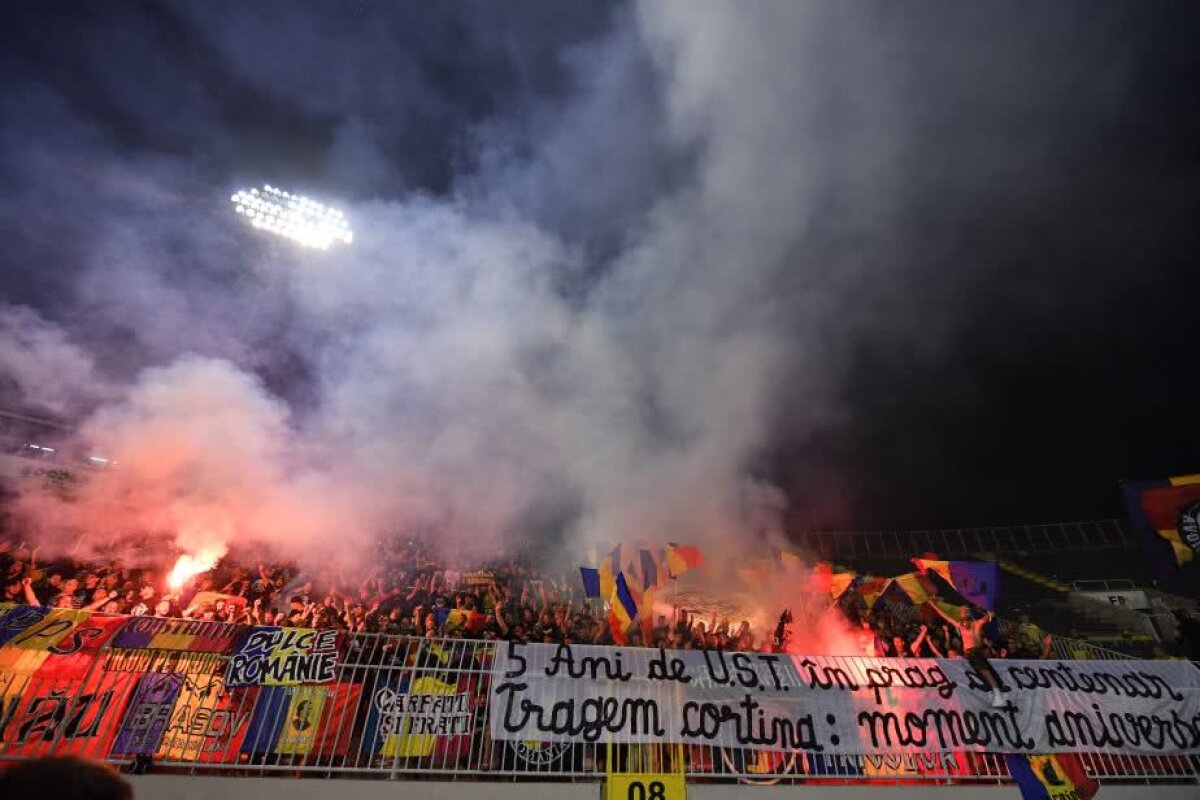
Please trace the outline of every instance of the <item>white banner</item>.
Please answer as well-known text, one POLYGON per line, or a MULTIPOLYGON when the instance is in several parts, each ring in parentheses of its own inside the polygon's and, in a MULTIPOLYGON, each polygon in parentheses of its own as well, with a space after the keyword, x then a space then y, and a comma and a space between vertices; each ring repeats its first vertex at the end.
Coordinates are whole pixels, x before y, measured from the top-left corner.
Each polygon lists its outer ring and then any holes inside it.
POLYGON ((498 647, 490 688, 490 728, 493 739, 547 742, 681 743, 846 755, 947 751, 1027 753, 1082 752, 1158 755, 1200 753, 1200 671, 1183 661, 993 661, 1002 681, 1003 706, 993 708, 991 691, 965 659, 901 659, 686 651, 506 642, 498 647))

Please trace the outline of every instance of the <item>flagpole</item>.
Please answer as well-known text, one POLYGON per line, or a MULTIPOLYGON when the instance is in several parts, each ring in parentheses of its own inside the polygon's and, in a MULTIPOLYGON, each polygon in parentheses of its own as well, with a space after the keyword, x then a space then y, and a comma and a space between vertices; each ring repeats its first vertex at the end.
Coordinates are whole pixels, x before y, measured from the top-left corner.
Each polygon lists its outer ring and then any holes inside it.
POLYGON ((678 603, 677 599, 678 585, 678 579, 675 575, 671 577, 672 585, 672 603, 673 611, 672 624, 674 628, 678 623, 678 603))

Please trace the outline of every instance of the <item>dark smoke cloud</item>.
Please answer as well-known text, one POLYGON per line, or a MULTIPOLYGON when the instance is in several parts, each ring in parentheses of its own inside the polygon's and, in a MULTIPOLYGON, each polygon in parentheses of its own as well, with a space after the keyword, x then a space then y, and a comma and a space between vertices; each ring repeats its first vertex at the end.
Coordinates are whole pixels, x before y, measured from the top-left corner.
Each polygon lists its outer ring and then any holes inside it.
MULTIPOLYGON (((630 537, 744 541, 800 525, 1074 511, 1014 501, 992 486, 1003 471, 1014 493, 1038 492, 1079 468, 1079 445, 1093 437, 1087 404, 1115 366, 1104 321, 1129 299, 1160 302, 1194 250, 1195 187, 1170 181, 1179 145, 1145 120, 1172 103, 1182 10, 1066 4, 1014 14, 1006 5, 653 3, 611 7, 479 3, 424 9, 387 4, 143 3, 104 9, 24 9, 8 33, 3 63, 18 79, 0 100, 5 290, 3 369, 9 394, 24 406, 70 415, 126 468, 85 491, 80 510, 105 509, 114 525, 168 530, 193 550, 204 536, 268 538, 318 553, 391 528, 438 530, 451 540, 503 547, 514 532, 589 542, 630 537), (315 254, 252 235, 226 209, 230 190, 265 181, 312 193, 344 208, 356 231, 354 246, 315 254), (1038 421, 1027 434, 1012 416, 1038 421)), ((1125 447, 1089 466, 1089 481, 1116 477, 1118 455, 1149 471, 1173 469, 1170 448, 1125 447)), ((38 518, 65 529, 83 523, 38 499, 38 518)), ((1159 376, 1160 363, 1142 359, 1140 377, 1159 376)), ((1170 325, 1140 318, 1153 339, 1170 325)), ((1077 483, 1069 502, 1099 496, 1077 483)))

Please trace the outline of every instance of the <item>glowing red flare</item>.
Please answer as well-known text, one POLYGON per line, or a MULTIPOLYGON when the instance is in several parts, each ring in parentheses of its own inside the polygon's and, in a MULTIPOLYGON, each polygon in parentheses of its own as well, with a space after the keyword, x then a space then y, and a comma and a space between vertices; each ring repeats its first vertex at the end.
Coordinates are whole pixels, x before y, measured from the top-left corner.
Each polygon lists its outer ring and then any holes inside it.
POLYGON ((179 557, 169 574, 167 580, 168 587, 172 590, 179 590, 190 578, 213 568, 220 556, 216 553, 200 553, 195 555, 184 554, 179 557))

